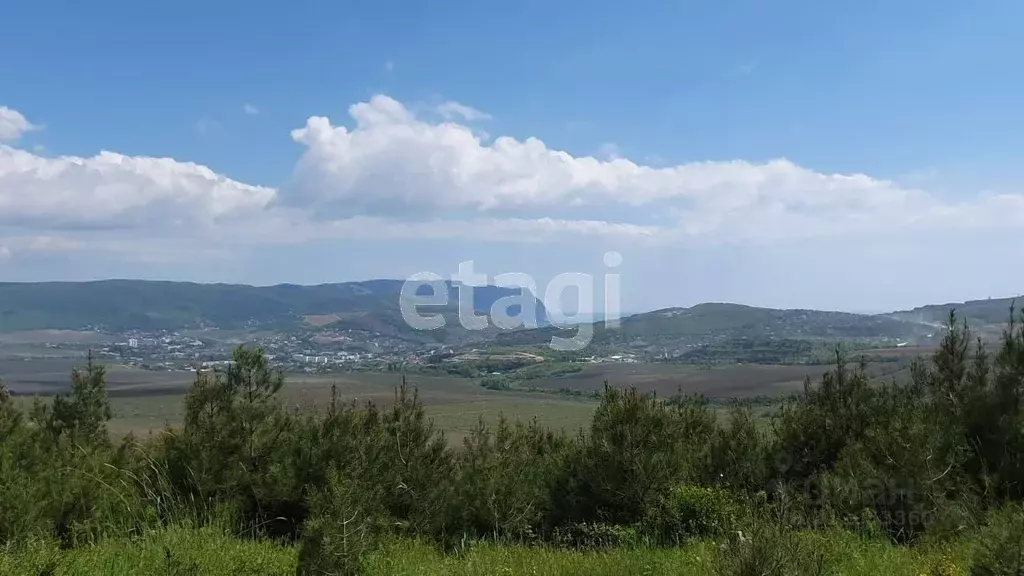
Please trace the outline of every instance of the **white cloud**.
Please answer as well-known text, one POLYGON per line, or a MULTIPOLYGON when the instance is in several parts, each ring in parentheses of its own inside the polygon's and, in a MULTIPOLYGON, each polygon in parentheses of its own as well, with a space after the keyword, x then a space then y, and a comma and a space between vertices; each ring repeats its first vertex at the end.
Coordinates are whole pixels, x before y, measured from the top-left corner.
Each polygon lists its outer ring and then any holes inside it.
POLYGON ((12 255, 10 249, 4 245, 0 245, 0 263, 10 259, 12 255))
POLYGON ((328 221, 311 221, 303 217, 303 213, 279 210, 261 221, 256 234, 247 234, 239 229, 228 227, 211 231, 220 243, 298 243, 323 239, 352 240, 418 240, 471 239, 475 242, 547 242, 569 237, 602 237, 634 242, 655 242, 663 231, 657 227, 595 220, 568 220, 548 218, 523 219, 517 218, 432 219, 413 221, 364 216, 328 221))
POLYGON ((474 121, 490 119, 491 115, 487 113, 457 102, 452 101, 448 101, 439 105, 436 109, 439 114, 447 120, 452 121, 459 119, 470 121, 474 121))
POLYGON ((252 115, 256 115, 260 113, 260 109, 254 105, 247 103, 243 105, 243 111, 247 114, 252 115))
POLYGON ((12 142, 18 140, 24 134, 30 131, 41 129, 40 127, 31 123, 19 112, 5 106, 0 106, 0 142, 12 142))
POLYGON ((536 138, 519 140, 505 135, 487 144, 468 127, 452 122, 436 124, 419 119, 404 105, 386 96, 378 96, 349 108, 354 127, 335 126, 325 117, 309 117, 305 127, 292 131, 293 139, 307 148, 297 167, 293 185, 282 191, 282 199, 290 205, 309 209, 328 219, 356 216, 435 218, 442 214, 485 214, 492 218, 526 213, 549 215, 552 211, 594 214, 598 212, 633 219, 630 224, 650 226, 652 215, 675 215, 675 225, 663 232, 674 241, 762 241, 833 234, 866 233, 911 227, 1024 226, 1024 195, 980 196, 957 203, 946 202, 926 192, 862 174, 828 174, 816 172, 782 158, 758 164, 744 161, 700 162, 655 168, 620 158, 601 160, 552 149, 536 138))
MULTIPOLYGON (((684 246, 736 243, 762 244, 785 240, 844 235, 875 239, 880 235, 931 230, 1018 228, 1024 226, 1024 195, 981 195, 956 201, 945 200, 920 189, 859 174, 824 174, 781 159, 760 163, 733 161, 651 166, 625 159, 616 148, 604 147, 607 160, 552 149, 536 138, 499 137, 490 142, 456 120, 429 123, 392 98, 378 96, 350 107, 351 127, 333 125, 328 118, 312 117, 290 136, 306 148, 288 185, 278 189, 239 182, 201 165, 167 158, 138 157, 103 151, 93 157, 45 157, 0 143, 0 244, 13 252, 97 250, 172 259, 174 253, 224 255, 222 246, 299 243, 327 239, 464 239, 500 242, 552 242, 564 237, 606 238, 621 242, 684 246)), ((449 102, 442 106, 451 118, 483 117, 471 108, 449 102)))
POLYGON ((31 227, 42 229, 78 228, 139 228, 162 229, 211 223, 236 216, 259 214, 275 197, 274 189, 240 183, 218 174, 204 166, 165 158, 135 157, 104 151, 90 158, 68 156, 45 158, 20 149, 0 145, 0 225, 31 227))

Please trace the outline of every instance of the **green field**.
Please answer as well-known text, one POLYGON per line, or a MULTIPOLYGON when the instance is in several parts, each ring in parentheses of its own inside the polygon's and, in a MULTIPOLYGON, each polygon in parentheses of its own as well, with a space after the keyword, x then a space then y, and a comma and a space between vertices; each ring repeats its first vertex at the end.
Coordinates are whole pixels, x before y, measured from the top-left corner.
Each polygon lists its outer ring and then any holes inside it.
MULTIPOLYGON (((482 419, 492 424, 502 415, 511 420, 536 420, 549 427, 574 432, 586 426, 597 403, 585 394, 600 391, 606 382, 614 386, 633 386, 665 398, 679 393, 704 395, 710 398, 747 398, 779 395, 801 390, 806 377, 816 381, 827 366, 734 365, 708 368, 693 365, 604 363, 587 365, 581 372, 565 376, 524 381, 523 385, 538 390, 585 392, 584 397, 517 390, 487 390, 475 380, 450 376, 409 375, 408 382, 415 386, 429 414, 450 439, 457 442, 482 419)), ((196 375, 190 372, 156 372, 108 364, 108 388, 115 413, 110 430, 116 434, 143 434, 181 421, 183 394, 196 375)), ((303 374, 288 375, 282 398, 286 404, 304 410, 327 404, 333 385, 342 399, 387 406, 401 380, 400 374, 352 372, 319 376, 303 374)), ((80 360, 69 358, 53 358, 28 361, 8 358, 0 361, 0 375, 23 400, 34 395, 50 396, 67 389, 70 372, 80 360)), ((875 376, 888 378, 903 371, 905 364, 878 362, 868 366, 875 376)))
MULTIPOLYGON (((452 441, 458 441, 482 419, 494 423, 502 415, 509 419, 529 420, 534 418, 548 426, 573 431, 586 426, 597 403, 593 400, 522 392, 501 392, 484 389, 469 379, 442 377, 412 376, 407 381, 415 386, 428 414, 452 441)), ((289 377, 282 392, 282 399, 287 405, 302 409, 313 409, 328 404, 333 385, 342 399, 359 403, 372 402, 377 405, 387 405, 393 400, 396 387, 401 383, 401 376, 394 374, 352 373, 340 375, 321 376, 293 375, 289 377)), ((173 385, 175 392, 171 394, 159 394, 157 389, 146 388, 144 393, 126 396, 117 394, 111 399, 116 415, 110 424, 113 433, 141 432, 161 428, 167 423, 176 424, 181 418, 184 387, 190 380, 187 374, 182 379, 173 385)))
MULTIPOLYGON (((436 424, 454 441, 459 441, 464 434, 475 427, 479 419, 494 423, 502 414, 509 419, 529 420, 534 418, 550 427, 573 431, 585 426, 597 404, 594 400, 555 395, 513 391, 495 391, 484 389, 473 380, 463 378, 423 376, 408 376, 408 382, 416 387, 420 397, 436 424)), ((108 366, 108 386, 115 415, 109 426, 114 434, 143 433, 180 422, 185 391, 196 375, 190 372, 153 372, 118 366, 108 366)), ((355 372, 325 376, 289 375, 281 398, 287 405, 307 409, 325 405, 330 399, 332 385, 336 386, 340 397, 347 401, 387 405, 393 398, 396 387, 402 382, 399 374, 362 373, 355 372)), ((34 395, 49 396, 67 389, 74 360, 57 359, 31 362, 17 361, 0 361, 0 376, 25 403, 34 395)))

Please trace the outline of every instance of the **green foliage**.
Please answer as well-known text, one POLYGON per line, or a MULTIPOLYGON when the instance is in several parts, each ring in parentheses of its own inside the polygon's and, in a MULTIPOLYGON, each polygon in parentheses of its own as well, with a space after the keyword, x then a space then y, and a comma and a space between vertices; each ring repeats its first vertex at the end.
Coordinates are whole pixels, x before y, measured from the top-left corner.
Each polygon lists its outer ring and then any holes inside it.
POLYGON ((53 443, 63 440, 74 446, 92 448, 109 445, 106 423, 113 417, 106 389, 105 376, 105 368, 94 363, 90 352, 85 370, 74 369, 71 378, 72 382, 70 394, 56 396, 51 406, 40 405, 32 419, 50 438, 53 443))
POLYGON ((978 548, 970 576, 1018 576, 1024 573, 1024 512, 1019 505, 1010 505, 994 513, 978 539, 978 548))
POLYGON ((647 511, 642 523, 643 532, 660 544, 676 545, 686 540, 717 537, 735 530, 740 517, 740 509, 733 495, 721 488, 695 485, 681 485, 653 503, 647 511))
POLYGON ((784 406, 775 422, 778 450, 776 461, 778 471, 786 481, 805 482, 817 474, 835 468, 843 449, 862 440, 873 418, 872 405, 875 393, 871 386, 863 363, 851 371, 845 353, 838 347, 835 354, 835 367, 823 376, 820 384, 813 386, 808 378, 803 396, 794 403, 784 406))
POLYGON ((644 395, 635 388, 621 390, 606 386, 601 403, 594 415, 589 435, 579 441, 579 449, 567 460, 568 464, 557 481, 552 499, 552 525, 595 519, 614 524, 631 524, 639 521, 652 501, 696 472, 698 464, 705 458, 715 426, 715 417, 701 399, 680 399, 670 404, 644 395))
POLYGON ((827 564, 826 552, 815 539, 803 538, 798 534, 777 524, 758 524, 750 534, 739 533, 725 545, 720 548, 715 564, 715 574, 722 576, 824 576, 832 573, 827 564))
POLYGON ((552 535, 552 542, 556 547, 580 550, 599 550, 611 548, 624 548, 637 546, 640 542, 640 537, 637 530, 631 527, 601 523, 591 523, 582 522, 567 524, 556 528, 552 535))
POLYGON ((376 501, 365 499, 365 493, 355 481, 338 472, 332 472, 326 487, 311 494, 311 516, 304 527, 296 574, 300 576, 355 576, 363 573, 366 556, 377 547, 378 540, 386 525, 383 520, 384 510, 376 506, 376 501))
POLYGON ((712 443, 702 480, 708 484, 719 485, 734 489, 740 489, 753 493, 766 488, 771 471, 768 459, 769 449, 769 440, 760 426, 750 404, 746 402, 735 402, 728 409, 728 414, 723 425, 717 426, 711 439, 712 443))
POLYGON ((548 498, 562 461, 573 447, 564 435, 555 434, 534 422, 528 425, 520 423, 511 424, 502 418, 495 427, 489 428, 481 420, 476 429, 466 439, 456 464, 457 468, 452 496, 447 504, 441 535, 449 541, 466 537, 492 537, 507 541, 533 542, 539 537, 549 505, 548 498))

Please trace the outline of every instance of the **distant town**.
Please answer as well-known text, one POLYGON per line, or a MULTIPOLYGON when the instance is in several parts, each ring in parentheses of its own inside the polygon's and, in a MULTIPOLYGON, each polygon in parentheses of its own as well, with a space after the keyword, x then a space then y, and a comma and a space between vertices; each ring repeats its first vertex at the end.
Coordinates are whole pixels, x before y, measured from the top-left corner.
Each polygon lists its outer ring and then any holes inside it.
MULTIPOLYGON (((251 333, 227 337, 219 330, 211 330, 209 337, 199 330, 184 331, 131 331, 113 336, 113 343, 51 342, 45 347, 60 356, 92 354, 98 361, 156 371, 205 371, 229 365, 233 348, 243 344, 263 348, 272 365, 286 372, 316 374, 353 371, 388 371, 404 366, 478 359, 482 349, 459 350, 450 345, 414 343, 360 330, 319 330, 306 333, 251 333)), ((574 359, 584 363, 633 363, 642 361, 644 354, 625 352, 610 352, 605 355, 590 354, 574 359)))

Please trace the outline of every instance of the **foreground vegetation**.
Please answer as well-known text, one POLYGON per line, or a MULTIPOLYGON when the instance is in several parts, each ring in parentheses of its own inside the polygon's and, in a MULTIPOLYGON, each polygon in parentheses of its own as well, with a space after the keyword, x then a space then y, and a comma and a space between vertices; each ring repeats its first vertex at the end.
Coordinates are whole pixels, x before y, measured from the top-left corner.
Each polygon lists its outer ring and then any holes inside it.
MULTIPOLYGON (((265 541, 243 541, 221 529, 205 528, 196 530, 170 529, 133 540, 107 540, 98 545, 63 551, 53 544, 37 544, 0 557, 0 576, 22 576, 26 574, 87 575, 159 574, 164 575, 295 575, 300 547, 265 541)), ((406 540, 384 543, 365 557, 362 566, 365 574, 423 576, 520 574, 555 575, 689 574, 710 575, 720 572, 717 550, 713 542, 701 541, 670 548, 622 548, 591 552, 487 543, 476 544, 458 555, 444 554, 426 543, 406 540)), ((810 534, 801 536, 805 546, 821 547, 825 564, 839 574, 874 576, 879 574, 917 576, 922 573, 957 574, 970 557, 967 549, 917 551, 898 548, 880 540, 839 533, 826 537, 810 534)))
POLYGON ((130 436, 114 444, 106 427, 111 415, 103 367, 91 363, 72 375, 70 392, 23 412, 0 388, 0 574, 559 574, 686 573, 727 575, 910 574, 1020 574, 1024 560, 1024 329, 1011 321, 993 357, 952 316, 942 345, 932 359, 915 363, 909 383, 878 386, 839 351, 832 371, 784 404, 763 427, 750 406, 738 403, 721 419, 702 397, 655 398, 632 389, 606 388, 587 432, 574 436, 531 423, 482 423, 458 446, 452 447, 427 418, 414 390, 402 384, 389 408, 348 404, 335 397, 319 410, 298 412, 284 407, 279 397, 285 383, 259 350, 239 348, 228 370, 198 374, 185 399, 183 424, 143 439, 130 436))

